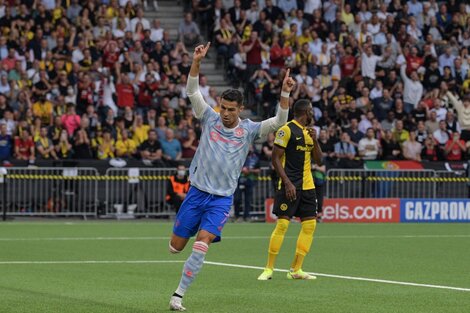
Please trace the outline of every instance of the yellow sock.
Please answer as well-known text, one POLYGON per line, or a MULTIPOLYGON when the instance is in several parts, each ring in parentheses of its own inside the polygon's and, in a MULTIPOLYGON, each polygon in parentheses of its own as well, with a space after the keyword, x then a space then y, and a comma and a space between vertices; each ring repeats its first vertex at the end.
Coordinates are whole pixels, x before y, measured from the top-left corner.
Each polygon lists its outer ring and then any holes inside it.
POLYGON ((301 223, 301 229, 298 237, 296 249, 296 253, 291 267, 292 267, 293 271, 297 271, 302 268, 303 262, 305 257, 308 253, 312 244, 315 230, 316 226, 316 220, 308 220, 301 223))
POLYGON ((279 252, 283 242, 285 234, 287 231, 290 221, 285 219, 278 219, 276 226, 271 236, 268 252, 268 261, 266 267, 267 268, 273 269, 276 258, 279 252))

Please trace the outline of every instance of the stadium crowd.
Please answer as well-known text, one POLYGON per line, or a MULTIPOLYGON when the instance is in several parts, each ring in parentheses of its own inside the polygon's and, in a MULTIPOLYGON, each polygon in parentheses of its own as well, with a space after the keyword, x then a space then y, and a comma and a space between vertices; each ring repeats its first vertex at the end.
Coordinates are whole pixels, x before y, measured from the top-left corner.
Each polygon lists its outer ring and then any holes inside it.
MULTIPOLYGON (((470 157, 470 5, 462 1, 373 0, 363 1, 335 0, 328 1, 312 0, 198 0, 184 2, 188 9, 178 28, 178 41, 171 40, 169 30, 162 28, 158 19, 150 20, 144 17, 144 9, 153 1, 95 0, 0 0, 0 161, 7 165, 14 159, 32 162, 36 159, 84 159, 139 158, 157 165, 173 165, 181 159, 191 159, 197 147, 200 128, 186 95, 186 83, 191 61, 188 51, 204 38, 211 39, 217 51, 219 65, 225 67, 227 79, 234 85, 244 87, 248 108, 259 117, 273 116, 278 102, 284 69, 290 66, 298 83, 290 100, 310 99, 314 106, 315 124, 324 155, 332 166, 355 167, 363 160, 381 159, 436 160, 464 160, 470 157)), ((219 104, 216 90, 201 74, 200 87, 206 101, 217 111, 219 104)), ((274 137, 270 137, 259 152, 262 159, 269 160, 274 137)))

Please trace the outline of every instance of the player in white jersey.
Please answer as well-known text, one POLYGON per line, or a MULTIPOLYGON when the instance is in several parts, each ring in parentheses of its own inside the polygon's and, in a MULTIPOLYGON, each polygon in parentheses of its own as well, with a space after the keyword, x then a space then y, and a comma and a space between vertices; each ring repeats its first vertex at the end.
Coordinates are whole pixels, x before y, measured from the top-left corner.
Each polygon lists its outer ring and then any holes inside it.
POLYGON ((254 122, 248 119, 241 120, 239 116, 243 109, 243 97, 240 91, 232 89, 224 91, 221 96, 221 106, 220 113, 216 113, 204 100, 199 89, 199 72, 200 64, 210 46, 210 42, 206 46, 200 45, 195 50, 187 84, 187 93, 192 105, 195 117, 201 120, 203 130, 198 148, 190 167, 190 175, 191 187, 177 215, 169 245, 170 253, 178 253, 182 251, 191 237, 197 234, 192 253, 185 263, 180 283, 170 300, 170 310, 183 311, 182 299, 187 289, 201 268, 209 245, 213 242, 219 241, 222 229, 227 220, 240 173, 244 162, 249 151, 249 147, 256 138, 265 138, 268 133, 275 131, 287 122, 289 106, 289 96, 295 84, 294 79, 289 76, 289 68, 283 81, 280 105, 275 116, 261 122, 254 122))

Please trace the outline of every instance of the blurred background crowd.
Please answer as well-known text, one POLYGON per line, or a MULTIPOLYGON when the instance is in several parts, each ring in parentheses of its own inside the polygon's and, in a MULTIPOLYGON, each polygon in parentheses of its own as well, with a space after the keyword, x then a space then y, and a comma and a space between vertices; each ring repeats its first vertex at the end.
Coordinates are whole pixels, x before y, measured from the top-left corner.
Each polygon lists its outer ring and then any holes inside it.
MULTIPOLYGON (((356 167, 364 160, 464 160, 470 157, 470 5, 468 1, 334 0, 329 1, 311 0, 213 0, 175 1, 175 5, 184 6, 177 38, 172 38, 168 29, 163 28, 159 20, 146 18, 143 12, 160 9, 157 1, 123 0, 0 0, 0 161, 7 165, 14 160, 33 162, 38 159, 101 159, 124 158, 141 159, 157 166, 175 165, 178 161, 191 159, 197 147, 200 130, 186 95, 186 83, 191 61, 192 50, 197 43, 212 41, 216 65, 224 70, 226 80, 236 88, 243 87, 248 112, 254 120, 274 115, 279 99, 281 81, 288 66, 298 83, 290 98, 292 103, 299 99, 310 99, 313 104, 317 134, 329 166, 356 167)), ((201 74, 200 87, 206 101, 217 111, 219 107, 218 90, 201 74)), ((255 150, 261 160, 269 160, 274 138, 271 134, 267 142, 259 143, 255 150)))

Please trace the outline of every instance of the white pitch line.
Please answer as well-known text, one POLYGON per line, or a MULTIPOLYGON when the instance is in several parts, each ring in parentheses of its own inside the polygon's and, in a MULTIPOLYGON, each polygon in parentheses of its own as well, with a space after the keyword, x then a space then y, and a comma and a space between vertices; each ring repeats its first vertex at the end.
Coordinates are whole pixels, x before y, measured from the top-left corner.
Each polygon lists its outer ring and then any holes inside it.
MULTIPOLYGON (((117 240, 115 241, 138 240, 169 240, 169 237, 165 236, 153 236, 148 237, 52 237, 20 238, 0 238, 0 242, 3 241, 88 241, 110 241, 117 240)), ((319 235, 314 237, 317 239, 393 239, 430 238, 470 238, 470 235, 389 235, 391 236, 383 235, 323 235, 319 235)), ((232 239, 269 239, 269 236, 224 236, 223 239, 231 240, 232 239)), ((287 236, 284 238, 298 238, 295 236, 287 236)))
POLYGON ((101 260, 78 260, 76 261, 0 261, 0 265, 37 265, 60 264, 148 264, 169 263, 183 263, 186 261, 180 260, 123 260, 119 261, 101 260))
MULTIPOLYGON (((416 283, 388 280, 370 278, 350 276, 311 272, 310 274, 318 276, 341 279, 362 281, 382 283, 408 286, 421 287, 452 290, 470 292, 470 288, 465 288, 448 286, 416 283)), ((264 270, 264 267, 244 265, 224 263, 218 262, 205 261, 204 263, 213 265, 229 267, 242 268, 251 269, 264 270)), ((288 270, 282 269, 274 269, 274 271, 281 272, 288 272, 288 270)))
MULTIPOLYGON (((0 265, 40 265, 63 264, 160 264, 183 263, 186 261, 178 260, 124 260, 120 261, 94 260, 86 260, 80 261, 75 261, 0 261, 0 265)), ((419 287, 450 290, 459 291, 470 292, 470 288, 465 288, 449 286, 426 284, 379 279, 360 277, 339 275, 322 273, 316 273, 312 272, 313 275, 324 277, 348 280, 362 281, 380 283, 397 285, 419 287)), ((218 266, 238 268, 249 269, 263 270, 263 267, 228 263, 205 261, 205 264, 218 266)), ((287 270, 281 269, 275 269, 276 272, 287 272, 287 270)))

